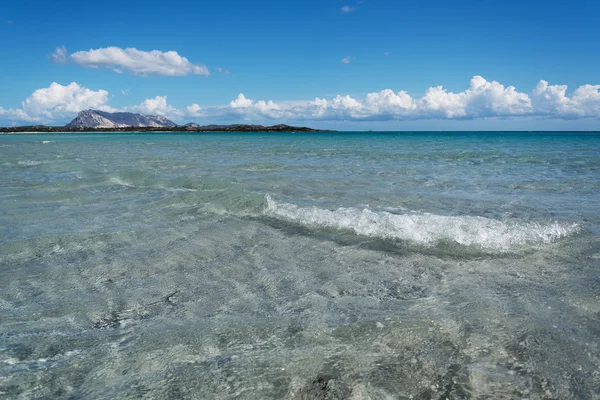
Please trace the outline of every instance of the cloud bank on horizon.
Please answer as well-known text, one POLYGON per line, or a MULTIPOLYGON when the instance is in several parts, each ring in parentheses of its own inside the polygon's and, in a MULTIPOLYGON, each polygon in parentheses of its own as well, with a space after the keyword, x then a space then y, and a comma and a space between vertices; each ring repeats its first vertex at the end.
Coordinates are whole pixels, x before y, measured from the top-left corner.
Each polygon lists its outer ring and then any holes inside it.
MULTIPOLYGON (((117 109, 109 106, 109 93, 102 89, 95 91, 73 82, 65 86, 55 82, 48 87, 39 89, 21 103, 21 108, 15 109, 0 108, 0 115, 10 120, 27 123, 51 123, 72 118, 80 111, 87 109, 97 109, 105 111, 128 111, 163 116, 176 120, 187 118, 211 120, 250 121, 278 120, 287 121, 399 121, 437 119, 446 120, 467 120, 491 118, 505 118, 536 117, 558 119, 600 118, 600 85, 583 84, 568 95, 566 85, 552 85, 541 79, 531 94, 519 92, 512 86, 506 86, 496 81, 488 81, 480 76, 474 76, 466 90, 456 93, 448 91, 441 86, 429 87, 421 97, 413 97, 405 91, 394 92, 391 88, 367 94, 362 100, 346 95, 338 95, 329 99, 321 98, 284 102, 277 102, 261 100, 255 101, 241 93, 227 105, 214 105, 205 107, 195 104, 179 109, 167 103, 167 96, 158 96, 145 100, 140 104, 117 109)), ((184 58, 178 61, 182 71, 193 69, 184 58)), ((128 64, 131 70, 142 71, 137 64, 128 64)), ((110 65, 101 61, 98 65, 110 65)), ((55 54, 61 58, 61 52, 55 54)), ((178 60, 177 56, 169 59, 178 60)))

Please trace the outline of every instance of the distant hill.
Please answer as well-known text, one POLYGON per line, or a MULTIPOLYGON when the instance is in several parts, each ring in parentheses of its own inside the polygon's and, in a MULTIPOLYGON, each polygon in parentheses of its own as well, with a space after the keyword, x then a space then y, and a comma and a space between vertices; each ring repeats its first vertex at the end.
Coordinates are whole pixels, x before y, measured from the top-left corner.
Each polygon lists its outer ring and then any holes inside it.
POLYGON ((163 127, 168 128, 175 127, 178 125, 163 116, 152 116, 135 113, 123 112, 112 113, 96 110, 85 110, 80 112, 75 119, 64 127, 69 128, 81 129, 90 128, 114 128, 137 127, 163 127))
POLYGON ((28 126, 0 127, 0 133, 49 133, 72 132, 332 132, 305 127, 298 127, 281 124, 270 126, 243 124, 221 125, 200 125, 196 123, 189 123, 182 126, 176 124, 165 117, 145 115, 137 113, 121 112, 112 113, 96 110, 84 110, 79 113, 77 117, 65 126, 50 126, 40 125, 28 126))

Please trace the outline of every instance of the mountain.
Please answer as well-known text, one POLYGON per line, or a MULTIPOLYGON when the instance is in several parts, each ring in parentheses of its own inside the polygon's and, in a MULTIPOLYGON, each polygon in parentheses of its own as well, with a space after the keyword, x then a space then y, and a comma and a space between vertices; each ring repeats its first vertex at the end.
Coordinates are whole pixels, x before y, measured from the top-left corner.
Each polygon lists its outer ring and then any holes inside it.
POLYGON ((177 125, 165 117, 159 116, 152 116, 135 113, 123 112, 112 113, 96 110, 84 110, 79 113, 77 117, 66 126, 66 128, 82 129, 87 128, 114 128, 137 127, 176 127, 177 125))

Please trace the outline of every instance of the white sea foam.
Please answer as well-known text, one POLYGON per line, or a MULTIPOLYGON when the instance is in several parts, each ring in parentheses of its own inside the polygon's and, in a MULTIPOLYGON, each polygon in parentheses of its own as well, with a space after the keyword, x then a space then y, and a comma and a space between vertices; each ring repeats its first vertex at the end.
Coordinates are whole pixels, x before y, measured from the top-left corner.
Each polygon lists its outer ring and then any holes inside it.
POLYGON ((170 188, 164 187, 163 189, 167 190, 168 191, 177 193, 178 192, 196 192, 199 190, 197 189, 187 188, 181 187, 183 188, 170 188))
POLYGON ((132 183, 127 182, 119 177, 113 177, 115 176, 108 178, 108 181, 110 184, 127 187, 130 188, 135 188, 135 185, 131 184, 132 183))
POLYGON ((45 140, 41 142, 43 143, 41 144, 45 144, 54 143, 54 141, 46 140, 45 140))
POLYGON ((314 228, 329 228, 352 231, 359 235, 389 239, 405 240, 421 245, 430 246, 443 241, 456 243, 467 246, 473 245, 492 250, 506 250, 512 247, 527 244, 540 244, 551 243, 561 238, 577 232, 580 228, 578 224, 557 222, 545 223, 514 221, 508 222, 475 216, 446 216, 422 213, 402 214, 393 214, 388 212, 354 208, 339 208, 333 211, 314 207, 300 207, 296 205, 277 201, 268 196, 264 214, 314 228))
POLYGON ((29 166, 36 166, 42 164, 42 162, 40 161, 25 160, 23 161, 18 161, 19 166, 20 165, 29 166))

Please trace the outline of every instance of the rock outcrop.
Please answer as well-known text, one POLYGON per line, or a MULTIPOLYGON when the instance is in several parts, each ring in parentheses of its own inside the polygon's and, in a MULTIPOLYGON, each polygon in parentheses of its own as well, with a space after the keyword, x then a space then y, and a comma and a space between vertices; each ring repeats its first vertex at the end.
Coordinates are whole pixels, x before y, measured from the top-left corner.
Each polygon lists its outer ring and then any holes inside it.
POLYGON ((77 117, 66 126, 66 128, 84 129, 87 128, 115 128, 138 127, 166 127, 170 128, 178 126, 165 117, 159 116, 152 116, 135 113, 123 112, 112 113, 96 110, 84 110, 79 113, 77 117))

